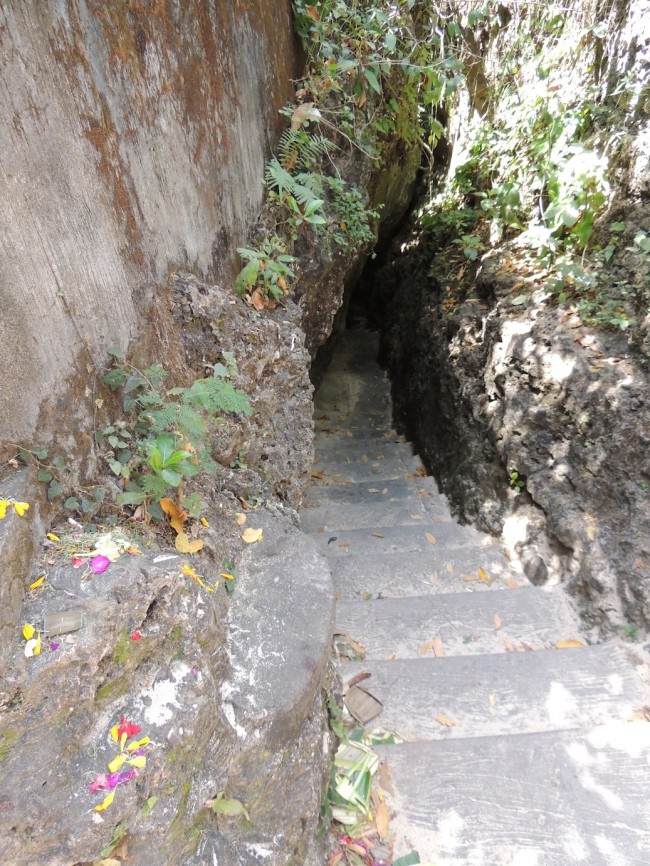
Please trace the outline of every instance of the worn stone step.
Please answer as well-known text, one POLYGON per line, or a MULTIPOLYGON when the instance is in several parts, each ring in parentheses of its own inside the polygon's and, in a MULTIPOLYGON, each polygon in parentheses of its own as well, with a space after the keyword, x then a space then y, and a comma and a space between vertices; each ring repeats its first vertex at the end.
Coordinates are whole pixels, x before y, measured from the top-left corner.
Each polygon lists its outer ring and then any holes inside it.
POLYGON ((378 722, 406 739, 426 740, 571 729, 630 718, 644 703, 644 690, 623 648, 608 644, 574 649, 446 657, 433 657, 388 661, 367 661, 351 663, 340 671, 345 682, 362 671, 372 675, 362 684, 385 705, 378 722))
POLYGON ((373 439, 384 436, 389 437, 396 435, 391 416, 387 414, 375 414, 361 421, 355 416, 345 415, 329 417, 321 413, 314 416, 314 429, 317 437, 336 437, 341 440, 348 439, 373 439))
POLYGON ((395 457, 382 460, 351 462, 321 459, 316 461, 314 470, 324 472, 326 477, 337 483, 347 484, 376 479, 383 479, 388 480, 415 475, 422 467, 418 457, 395 457))
POLYGON ((314 444, 316 458, 330 458, 337 457, 345 461, 356 461, 385 459, 395 456, 412 458, 414 454, 411 444, 406 442, 402 436, 397 434, 392 437, 388 436, 359 441, 354 440, 338 442, 333 440, 329 437, 316 437, 314 444))
POLYGON ((415 525, 393 526, 346 530, 336 530, 333 535, 312 533, 312 537, 321 552, 329 557, 362 557, 368 554, 375 555, 387 555, 411 552, 430 553, 432 563, 436 563, 436 552, 442 549, 471 547, 488 548, 497 545, 497 540, 470 527, 451 522, 434 524, 429 520, 415 525))
POLYGON ((423 652, 431 656, 432 648, 425 645, 434 638, 439 637, 445 656, 470 655, 505 652, 519 649, 538 650, 551 647, 557 642, 580 634, 578 622, 562 592, 530 587, 497 594, 457 592, 436 596, 373 600, 369 601, 348 600, 337 603, 336 628, 346 633, 365 647, 368 660, 419 658, 423 652))
POLYGON ((521 584, 527 583, 526 579, 514 572, 499 548, 468 547, 453 549, 440 549, 431 553, 370 554, 359 557, 330 557, 329 562, 338 598, 389 598, 422 595, 434 595, 465 590, 469 592, 504 589, 509 587, 509 581, 521 584), (488 580, 484 582, 479 576, 480 567, 488 580))
POLYGON ((354 505, 376 504, 380 502, 405 500, 417 497, 422 498, 426 503, 428 499, 438 496, 437 487, 433 478, 406 478, 402 477, 392 480, 384 480, 383 485, 378 485, 376 481, 369 481, 346 484, 336 484, 329 478, 314 478, 305 496, 304 505, 317 505, 347 503, 354 505))
POLYGON ((317 506, 303 507, 301 514, 301 525, 304 532, 311 532, 357 528, 379 528, 400 525, 419 525, 423 521, 448 522, 452 520, 446 498, 442 496, 428 497, 424 500, 419 496, 402 497, 397 500, 380 495, 371 500, 354 503, 337 501, 317 506))
POLYGON ((394 857, 418 851, 422 862, 445 866, 646 866, 650 861, 650 807, 648 801, 648 770, 650 763, 650 723, 619 723, 583 732, 566 731, 399 745, 378 749, 390 773, 391 789, 387 797, 392 816, 389 830, 395 834, 394 857))

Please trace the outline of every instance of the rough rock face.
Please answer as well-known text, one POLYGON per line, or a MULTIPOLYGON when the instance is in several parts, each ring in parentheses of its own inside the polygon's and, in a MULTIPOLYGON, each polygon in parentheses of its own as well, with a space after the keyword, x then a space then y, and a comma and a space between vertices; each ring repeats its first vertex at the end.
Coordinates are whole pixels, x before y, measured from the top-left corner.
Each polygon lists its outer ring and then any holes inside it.
POLYGON ((376 298, 385 302, 383 352, 391 373, 397 416, 416 440, 423 456, 460 515, 491 531, 504 533, 504 540, 534 583, 561 579, 579 602, 586 623, 607 632, 627 621, 646 626, 650 623, 650 500, 648 451, 650 420, 648 372, 626 352, 624 338, 592 332, 562 308, 533 303, 529 312, 511 304, 518 278, 516 268, 496 257, 485 261, 477 277, 454 301, 440 302, 461 262, 433 265, 435 271, 450 277, 444 285, 430 275, 431 258, 420 249, 397 259, 383 271, 376 298), (509 474, 516 470, 526 486, 519 494, 510 485, 509 474))
MULTIPOLYGON (((0 758, 4 780, 0 797, 0 856, 3 863, 21 866, 37 861, 45 866, 68 866, 97 859, 102 849, 123 834, 130 863, 199 864, 213 861, 236 866, 301 862, 315 827, 326 760, 320 689, 329 653, 333 600, 329 571, 309 540, 278 511, 255 514, 255 525, 264 530, 264 540, 247 548, 239 559, 239 576, 229 605, 222 585, 211 594, 182 573, 183 558, 174 550, 152 550, 138 556, 123 555, 102 574, 85 580, 65 557, 49 556, 47 589, 30 597, 22 609, 22 619, 40 626, 45 615, 61 609, 81 611, 84 623, 73 635, 45 638, 40 656, 25 659, 19 635, 14 642, 15 653, 3 683, 0 722, 0 758), (115 801, 104 811, 93 811, 108 791, 90 792, 88 786, 120 750, 108 732, 121 716, 140 726, 152 742, 144 747, 147 765, 115 790, 115 801), (243 803, 251 819, 214 815, 204 804, 222 791, 243 803)), ((209 581, 219 582, 214 566, 193 562, 209 581)), ((209 519, 218 527, 220 516, 216 509, 209 519)))

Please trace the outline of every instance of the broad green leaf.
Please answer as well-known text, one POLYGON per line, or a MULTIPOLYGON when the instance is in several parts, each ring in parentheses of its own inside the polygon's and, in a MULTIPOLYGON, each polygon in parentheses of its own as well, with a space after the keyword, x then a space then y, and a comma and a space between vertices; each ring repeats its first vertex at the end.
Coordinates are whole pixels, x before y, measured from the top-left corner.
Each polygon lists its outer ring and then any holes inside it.
POLYGON ((166 483, 173 487, 177 487, 180 483, 182 477, 180 473, 167 468, 163 468, 160 472, 161 477, 163 478, 166 483))
POLYGON ((162 463, 162 465, 167 465, 171 456, 176 450, 176 445, 174 437, 169 434, 162 434, 156 437, 155 443, 156 449, 159 452, 162 463))
POLYGON ((59 481, 52 480, 48 486, 47 495, 47 499, 51 500, 59 496, 62 490, 62 485, 59 481))
POLYGON ((52 480, 53 476, 46 470, 40 469, 37 473, 37 480, 43 482, 48 483, 52 480))
POLYGON ((378 94, 382 94, 382 89, 378 79, 377 74, 372 68, 366 68, 364 71, 365 76, 372 89, 378 94))
POLYGON ((146 493, 141 491, 137 492, 123 492, 116 495, 116 503, 122 505, 137 505, 143 503, 146 499, 146 493))
POLYGON ((75 510, 79 508, 80 504, 78 500, 74 497, 70 497, 65 500, 63 504, 65 509, 75 510))
POLYGON ((421 863, 419 856, 417 852, 412 852, 409 854, 404 856, 397 859, 393 861, 393 866, 416 866, 421 863))
POLYGON ((123 385, 126 380, 126 374, 120 369, 116 369, 110 371, 103 376, 103 382, 109 386, 113 392, 123 385))
POLYGON ((148 798, 143 805, 140 811, 141 817, 147 817, 151 812, 158 801, 159 797, 154 795, 148 798))
POLYGON ((249 815, 242 803, 238 800, 232 799, 224 799, 222 794, 220 794, 212 805, 212 811, 217 814, 221 814, 230 817, 235 817, 241 815, 245 817, 247 821, 251 820, 249 815))

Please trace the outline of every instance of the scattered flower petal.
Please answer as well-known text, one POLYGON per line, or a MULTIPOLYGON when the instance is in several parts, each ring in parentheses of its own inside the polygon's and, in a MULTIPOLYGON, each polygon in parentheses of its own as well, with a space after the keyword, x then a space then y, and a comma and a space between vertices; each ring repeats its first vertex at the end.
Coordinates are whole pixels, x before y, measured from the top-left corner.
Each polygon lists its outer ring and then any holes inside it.
POLYGON ((147 761, 146 756, 142 755, 134 757, 126 762, 130 765, 139 769, 144 767, 147 761))
POLYGON ((112 803, 114 799, 115 795, 115 791, 113 789, 105 798, 101 803, 94 807, 94 811, 98 812, 104 810, 109 807, 112 803))
POLYGON ((7 508, 11 505, 11 502, 7 500, 0 500, 0 520, 5 518, 7 508))
POLYGON ((104 573, 107 569, 110 564, 110 558, 104 555, 98 555, 91 559, 90 564, 90 568, 93 573, 97 575, 104 573))
POLYGON ((116 743, 119 741, 119 725, 115 724, 110 730, 110 733, 112 737, 116 743))
POLYGON ((41 586, 45 580, 46 576, 47 575, 42 575, 35 581, 31 584, 30 583, 29 589, 32 590, 37 588, 41 586))
POLYGON ((123 715, 120 718, 120 725, 117 732, 120 739, 123 734, 126 734, 127 739, 138 734, 141 730, 141 726, 128 722, 123 715))
POLYGON ((27 640, 31 640, 36 632, 36 629, 29 623, 25 623, 22 630, 23 637, 27 640))
POLYGON ((233 580, 235 579, 233 575, 229 573, 223 572, 225 573, 220 573, 220 576, 228 580, 233 580))
POLYGON ((134 751, 151 742, 149 737, 145 735, 145 737, 139 740, 129 744, 127 747, 127 751, 134 751))
POLYGON ((27 658, 30 658, 36 655, 40 655, 40 637, 36 638, 33 638, 27 641, 24 649, 24 653, 27 658))
POLYGON ((60 642, 51 642, 50 645, 50 651, 54 652, 54 651, 58 650, 60 646, 60 642))
POLYGON ((84 558, 74 557, 73 560, 73 566, 74 568, 78 568, 84 564, 84 558))
POLYGON ((135 546, 132 546, 127 549, 127 552, 131 555, 135 555, 133 556, 139 555, 143 552, 135 546))
POLYGON ((18 515, 22 517, 29 508, 30 507, 28 503, 20 502, 13 502, 14 509, 18 515))
POLYGON ((53 533, 48 532, 47 534, 47 538, 52 541, 56 542, 60 542, 60 538, 58 536, 53 533))
POLYGON ((122 753, 118 755, 107 765, 110 772, 114 773, 118 771, 126 761, 126 755, 122 753))
POLYGON ((201 523, 204 527, 209 527, 209 525, 208 521, 204 518, 203 517, 199 519, 201 523))
POLYGON ((140 628, 136 628, 131 635, 131 640, 134 641, 138 641, 142 639, 142 635, 139 629, 140 628))

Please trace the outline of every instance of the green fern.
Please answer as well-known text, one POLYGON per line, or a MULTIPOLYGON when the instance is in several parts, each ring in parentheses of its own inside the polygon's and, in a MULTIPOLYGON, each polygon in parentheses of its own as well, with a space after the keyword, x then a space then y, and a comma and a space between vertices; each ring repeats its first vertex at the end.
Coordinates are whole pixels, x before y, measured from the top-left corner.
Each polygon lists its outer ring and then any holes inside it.
POLYGON ((214 377, 196 380, 189 389, 183 389, 183 400, 186 405, 201 408, 213 415, 224 413, 241 414, 250 415, 252 411, 249 401, 244 393, 234 388, 231 382, 214 377))
POLYGON ((191 407, 181 403, 168 403, 161 408, 148 413, 151 426, 150 430, 153 436, 166 431, 177 429, 183 437, 190 440, 201 439, 207 431, 207 424, 201 414, 191 407))
POLYGON ((282 134, 278 145, 279 161, 284 168, 291 173, 311 168, 318 163, 321 158, 336 148, 333 142, 322 136, 311 134, 302 129, 286 129, 282 134))

